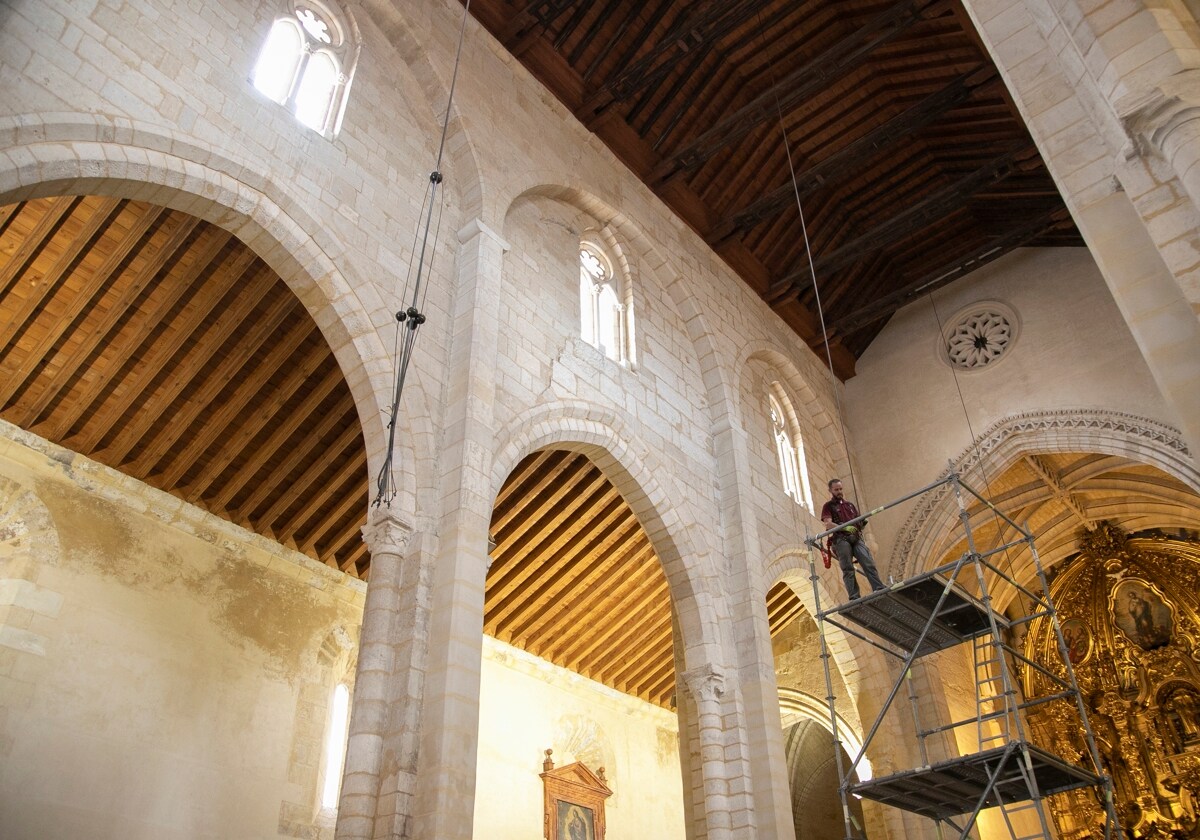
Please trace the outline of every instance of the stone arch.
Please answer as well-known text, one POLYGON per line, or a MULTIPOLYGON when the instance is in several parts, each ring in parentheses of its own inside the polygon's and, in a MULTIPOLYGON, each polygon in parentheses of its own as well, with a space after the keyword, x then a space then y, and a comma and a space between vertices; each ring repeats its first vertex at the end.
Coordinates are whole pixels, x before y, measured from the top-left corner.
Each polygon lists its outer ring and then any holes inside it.
POLYGON ((686 497, 670 484, 669 472, 646 447, 638 445, 615 414, 586 403, 561 401, 541 406, 516 417, 507 430, 498 435, 492 474, 491 498, 495 498, 508 474, 529 454, 551 446, 586 454, 615 486, 640 521, 661 561, 673 600, 689 668, 705 663, 723 663, 720 634, 724 609, 701 582, 706 571, 707 552, 701 552, 689 535, 697 526, 679 513, 680 506, 672 501, 686 497), (700 662, 690 661, 699 654, 700 662))
MULTIPOLYGON (((767 560, 764 577, 768 582, 781 581, 789 586, 811 616, 840 602, 840 574, 836 566, 829 570, 818 569, 815 586, 810 571, 805 569, 811 550, 803 546, 787 546, 767 560)), ((851 702, 857 706, 863 664, 850 635, 837 627, 828 624, 825 628, 825 642, 851 696, 851 702)), ((817 564, 817 557, 812 557, 810 562, 817 564)))
POLYGON ((786 728, 801 719, 812 720, 844 743, 852 759, 862 748, 862 736, 861 729, 842 716, 836 714, 831 718, 827 702, 799 690, 788 688, 779 688, 782 725, 786 728), (836 730, 833 724, 836 720, 836 730))
MULTIPOLYGON (((429 107, 426 117, 436 122, 439 129, 449 107, 449 119, 446 124, 445 158, 451 163, 450 169, 443 166, 446 183, 454 186, 460 202, 461 218, 458 226, 477 218, 485 221, 503 218, 504 210, 497 195, 488 191, 481 171, 479 155, 460 108, 450 98, 450 83, 433 63, 425 46, 429 39, 422 36, 406 18, 403 11, 405 4, 384 4, 374 3, 369 16, 371 23, 378 27, 411 74, 429 107)), ((431 158, 431 170, 436 161, 431 158)))
MULTIPOLYGON (((141 200, 192 214, 233 233, 278 273, 318 325, 343 372, 354 399, 363 431, 371 479, 382 463, 386 442, 385 414, 390 402, 390 359, 369 313, 386 309, 381 299, 362 300, 374 293, 372 285, 358 276, 343 247, 284 187, 255 171, 251 164, 193 139, 144 123, 123 120, 120 125, 101 116, 68 113, 49 123, 34 117, 7 118, 0 121, 0 205, 59 194, 96 194, 141 200)), ((419 456, 406 436, 399 445, 405 449, 401 462, 408 465, 400 484, 411 508, 413 461, 419 456)), ((427 409, 416 416, 412 437, 433 444, 427 409)), ((419 455, 424 462, 432 460, 432 449, 419 455)))
MULTIPOLYGON (((1018 414, 997 421, 987 429, 938 476, 945 479, 953 468, 965 481, 982 485, 981 477, 999 474, 1025 453, 1092 452, 1123 457, 1154 466, 1200 493, 1200 473, 1179 431, 1156 420, 1123 413, 1088 409, 1062 409, 1018 414)), ((924 571, 924 564, 936 561, 938 542, 957 520, 957 509, 950 486, 944 485, 924 495, 907 519, 896 540, 888 565, 902 580, 924 571)))

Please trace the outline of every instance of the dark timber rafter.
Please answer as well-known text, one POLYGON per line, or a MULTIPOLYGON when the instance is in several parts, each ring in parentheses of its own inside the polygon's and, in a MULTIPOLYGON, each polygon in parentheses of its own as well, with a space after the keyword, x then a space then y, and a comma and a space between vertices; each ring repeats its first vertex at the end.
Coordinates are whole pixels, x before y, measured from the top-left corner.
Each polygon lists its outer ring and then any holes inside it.
POLYGON ((910 236, 967 204, 973 194, 1008 177, 1015 172, 1038 165, 1037 150, 1030 144, 991 161, 979 169, 955 183, 945 186, 881 224, 841 244, 834 250, 816 257, 810 270, 807 258, 802 258, 793 269, 773 286, 769 299, 778 300, 788 295, 814 271, 821 277, 850 263, 862 259, 869 253, 910 236))
POLYGON ((968 253, 947 261, 901 288, 843 317, 832 320, 828 326, 829 331, 846 334, 870 323, 887 317, 919 296, 928 294, 1029 242, 1070 223, 1069 213, 1064 207, 1057 207, 998 236, 992 237, 984 244, 974 248, 968 253))
POLYGON ((797 174, 795 186, 790 180, 762 196, 716 226, 710 242, 718 242, 749 229, 795 204, 797 191, 802 199, 836 179, 852 172, 868 159, 886 147, 910 137, 915 132, 971 98, 977 92, 999 86, 999 78, 993 66, 987 65, 968 72, 907 110, 816 164, 797 174))
POLYGON ((684 9, 665 36, 658 40, 653 48, 610 79, 590 96, 576 114, 582 119, 596 115, 616 101, 626 101, 640 91, 660 84, 677 69, 677 61, 688 53, 708 50, 730 29, 745 22, 766 4, 768 0, 741 0, 732 4, 725 0, 704 0, 684 9))
POLYGON ((660 183, 678 173, 693 170, 733 143, 738 142, 757 127, 777 117, 780 111, 787 113, 860 63, 877 48, 889 42, 919 21, 934 16, 946 8, 943 0, 907 0, 893 6, 801 67, 781 78, 772 86, 662 162, 651 175, 651 183, 660 183))

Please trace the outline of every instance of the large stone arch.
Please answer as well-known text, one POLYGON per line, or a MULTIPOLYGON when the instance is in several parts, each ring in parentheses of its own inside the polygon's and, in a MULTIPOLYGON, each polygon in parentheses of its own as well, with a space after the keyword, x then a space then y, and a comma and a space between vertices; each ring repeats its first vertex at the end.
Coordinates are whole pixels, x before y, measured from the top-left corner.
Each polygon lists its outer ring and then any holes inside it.
POLYGON ((725 612, 724 606, 701 581, 710 574, 708 553, 688 535, 699 527, 675 500, 686 498, 671 482, 669 471, 647 447, 638 444, 615 413, 581 402, 562 401, 542 405, 515 418, 509 428, 498 435, 492 474, 491 498, 495 498, 508 474, 529 454, 552 446, 586 454, 615 486, 640 521, 660 559, 671 593, 690 669, 706 663, 724 663, 720 631, 725 612))
MULTIPOLYGON (((1018 414, 999 420, 986 430, 939 475, 944 479, 953 468, 966 482, 983 487, 982 477, 999 474, 1026 453, 1089 452, 1123 457, 1154 466, 1200 493, 1200 472, 1190 454, 1180 431, 1156 420, 1123 413, 1090 409, 1062 409, 1018 414)), ((918 574, 937 559, 939 542, 957 521, 957 508, 950 486, 942 485, 922 497, 907 519, 896 540, 888 567, 902 579, 918 574)))
MULTIPOLYGON (((389 311, 373 286, 358 275, 343 246, 284 187, 255 170, 252 164, 201 142, 149 124, 85 114, 62 114, 46 119, 35 116, 0 119, 0 205, 60 194, 98 194, 145 201, 192 214, 235 234, 277 273, 321 329, 349 385, 362 426, 372 480, 381 465, 386 447, 386 412, 390 404, 392 363, 370 314, 389 311)), ((411 441, 434 445, 426 395, 405 395, 423 410, 404 414, 413 430, 398 438, 402 471, 400 481, 406 509, 412 507, 414 460, 431 464, 433 452, 417 452, 411 441)))

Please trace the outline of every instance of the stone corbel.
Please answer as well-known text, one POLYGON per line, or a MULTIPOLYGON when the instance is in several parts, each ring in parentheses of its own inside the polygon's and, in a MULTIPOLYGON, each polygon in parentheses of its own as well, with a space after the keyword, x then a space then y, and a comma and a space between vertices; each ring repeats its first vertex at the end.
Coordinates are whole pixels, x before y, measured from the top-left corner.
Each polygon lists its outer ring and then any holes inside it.
POLYGON ((372 508, 366 525, 362 528, 363 538, 372 557, 384 554, 403 556, 413 533, 413 527, 396 512, 386 506, 377 506, 372 508))

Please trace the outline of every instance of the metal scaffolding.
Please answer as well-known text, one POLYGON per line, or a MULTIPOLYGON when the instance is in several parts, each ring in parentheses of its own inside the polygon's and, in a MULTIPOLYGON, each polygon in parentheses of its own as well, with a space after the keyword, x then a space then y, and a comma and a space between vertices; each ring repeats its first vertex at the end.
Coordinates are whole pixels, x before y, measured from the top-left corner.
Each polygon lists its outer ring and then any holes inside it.
POLYGON ((1103 838, 1123 838, 1114 807, 1111 778, 1104 770, 1031 531, 1011 520, 952 471, 946 478, 805 541, 813 549, 810 564, 832 731, 837 732, 837 715, 828 636, 830 625, 879 649, 899 665, 896 677, 849 767, 842 759, 842 745, 834 735, 846 840, 864 839, 863 827, 854 824, 849 797, 867 798, 935 820, 938 838, 978 836, 977 820, 983 811, 997 808, 1012 840, 1054 837, 1045 797, 1083 787, 1095 787, 1104 813, 1103 838), (820 541, 875 514, 946 486, 954 494, 966 550, 954 562, 838 606, 822 609, 816 562, 820 541), (930 655, 968 643, 972 645, 975 691, 975 715, 946 724, 924 724, 914 670, 935 658, 930 655), (921 766, 877 778, 859 779, 865 757, 904 686, 910 706, 921 766), (1075 761, 1051 753, 1029 740, 1024 711, 1051 702, 1073 704, 1087 748, 1075 761), (1038 619, 1051 622, 1061 662, 1048 667, 1025 656, 1013 640, 1013 630, 1038 619), (930 759, 930 738, 950 736, 967 726, 974 727, 978 752, 930 759), (997 545, 980 550, 965 499, 969 494, 999 523, 997 545), (1020 546, 1029 549, 1038 590, 1022 585, 1011 570, 1007 552, 1020 546), (1014 672, 1032 668, 1055 688, 1045 696, 1022 698, 1014 672), (1014 617, 997 613, 993 600, 999 595, 1027 610, 1014 617))

